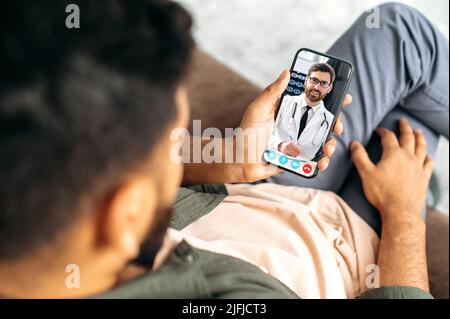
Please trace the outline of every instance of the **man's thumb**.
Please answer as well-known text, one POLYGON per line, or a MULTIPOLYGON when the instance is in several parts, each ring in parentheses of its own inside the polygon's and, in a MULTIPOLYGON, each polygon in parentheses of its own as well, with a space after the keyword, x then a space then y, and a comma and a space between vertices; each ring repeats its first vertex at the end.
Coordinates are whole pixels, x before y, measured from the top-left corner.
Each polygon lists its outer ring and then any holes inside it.
POLYGON ((290 79, 290 74, 289 70, 285 69, 280 75, 277 80, 276 80, 264 90, 263 94, 264 98, 266 98, 270 100, 274 103, 277 101, 286 89, 290 79))

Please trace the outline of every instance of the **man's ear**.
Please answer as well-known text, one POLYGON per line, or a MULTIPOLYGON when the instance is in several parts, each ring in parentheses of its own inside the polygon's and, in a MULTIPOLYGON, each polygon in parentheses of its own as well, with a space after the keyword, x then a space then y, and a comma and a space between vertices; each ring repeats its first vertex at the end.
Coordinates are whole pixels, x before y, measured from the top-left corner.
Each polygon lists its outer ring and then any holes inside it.
POLYGON ((155 219, 155 212, 157 205, 157 189, 154 182, 150 177, 144 176, 136 176, 130 178, 116 189, 110 196, 103 206, 99 219, 99 230, 103 246, 128 260, 134 259, 138 255, 141 242, 148 232, 155 219))

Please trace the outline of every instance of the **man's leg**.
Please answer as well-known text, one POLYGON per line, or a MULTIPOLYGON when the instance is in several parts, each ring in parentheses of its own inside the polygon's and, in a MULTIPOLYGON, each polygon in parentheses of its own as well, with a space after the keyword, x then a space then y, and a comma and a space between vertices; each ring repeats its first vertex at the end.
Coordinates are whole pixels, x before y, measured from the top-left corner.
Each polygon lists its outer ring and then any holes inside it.
POLYGON ((315 179, 309 180, 284 172, 268 180, 276 183, 317 188, 339 192, 353 166, 348 151, 348 145, 354 138, 364 144, 368 143, 374 130, 392 109, 398 106, 437 133, 448 137, 449 133, 448 95, 449 91, 449 60, 448 42, 440 32, 419 12, 405 5, 390 3, 379 6, 380 29, 369 29, 365 24, 370 13, 363 14, 347 32, 328 50, 331 55, 347 59, 355 65, 355 75, 348 91, 353 95, 353 104, 342 111, 345 128, 344 134, 336 138, 338 147, 327 171, 319 174, 315 179))
MULTIPOLYGON (((354 166, 342 188, 338 193, 354 211, 374 229, 380 237, 381 234, 381 220, 378 212, 367 200, 364 194, 361 179, 354 166)), ((440 137, 427 126, 401 109, 396 109, 387 115, 380 124, 379 127, 383 127, 394 131, 399 135, 398 122, 401 117, 406 117, 413 127, 421 129, 424 134, 427 141, 427 149, 429 154, 433 157, 435 155, 440 137)), ((382 149, 379 137, 374 132, 367 146, 368 153, 372 161, 376 163, 381 159, 382 149)), ((425 220, 426 206, 424 202, 423 216, 425 220)))

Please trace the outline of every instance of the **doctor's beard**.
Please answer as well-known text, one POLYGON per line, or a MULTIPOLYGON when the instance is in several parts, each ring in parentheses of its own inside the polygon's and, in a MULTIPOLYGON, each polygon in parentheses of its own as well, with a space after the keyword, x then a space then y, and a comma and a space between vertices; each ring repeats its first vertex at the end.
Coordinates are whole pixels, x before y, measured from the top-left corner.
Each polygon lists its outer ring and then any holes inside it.
POLYGON ((321 91, 315 89, 308 86, 306 86, 305 90, 305 94, 308 99, 310 102, 314 103, 318 102, 322 100, 326 97, 327 93, 323 93, 323 95, 321 91), (313 97, 312 92, 316 92, 319 95, 315 96, 314 95, 313 97))

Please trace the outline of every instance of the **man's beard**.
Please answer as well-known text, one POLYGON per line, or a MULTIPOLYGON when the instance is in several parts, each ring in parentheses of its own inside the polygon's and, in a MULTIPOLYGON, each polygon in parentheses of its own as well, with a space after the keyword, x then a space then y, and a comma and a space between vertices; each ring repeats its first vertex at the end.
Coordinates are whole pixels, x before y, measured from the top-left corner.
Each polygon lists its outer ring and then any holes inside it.
POLYGON ((170 224, 171 219, 173 211, 172 207, 162 209, 158 209, 155 216, 159 216, 159 218, 154 225, 147 236, 141 244, 140 247, 140 251, 138 257, 132 261, 132 263, 141 266, 148 268, 152 268, 155 258, 162 245, 165 235, 170 224))
POLYGON ((326 93, 321 94, 321 91, 317 90, 316 90, 307 86, 305 89, 305 94, 309 101, 313 103, 314 103, 318 102, 322 100, 326 97, 327 93, 326 93), (313 91, 318 93, 318 95, 317 96, 313 96, 312 93, 313 91))

